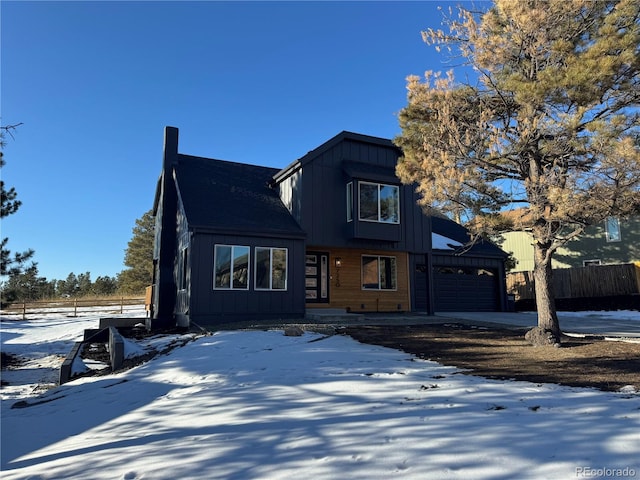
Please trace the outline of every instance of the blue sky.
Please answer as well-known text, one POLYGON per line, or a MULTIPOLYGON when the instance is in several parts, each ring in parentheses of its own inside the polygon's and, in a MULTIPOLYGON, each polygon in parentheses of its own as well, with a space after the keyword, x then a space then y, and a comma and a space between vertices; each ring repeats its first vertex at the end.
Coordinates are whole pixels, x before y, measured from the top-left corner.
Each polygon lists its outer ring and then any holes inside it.
POLYGON ((406 103, 406 75, 451 68, 450 60, 422 42, 420 30, 440 26, 442 14, 437 7, 455 7, 454 3, 440 1, 402 2, 32 2, 1 1, 1 124, 24 123, 7 142, 2 178, 8 186, 14 186, 23 205, 18 213, 2 220, 2 237, 8 236, 12 252, 33 248, 40 275, 64 280, 69 273, 90 272, 93 279, 123 271, 124 254, 136 220, 152 207, 156 183, 160 172, 164 126, 179 127, 181 153, 282 168, 343 130, 390 138, 400 133, 396 114, 406 103))

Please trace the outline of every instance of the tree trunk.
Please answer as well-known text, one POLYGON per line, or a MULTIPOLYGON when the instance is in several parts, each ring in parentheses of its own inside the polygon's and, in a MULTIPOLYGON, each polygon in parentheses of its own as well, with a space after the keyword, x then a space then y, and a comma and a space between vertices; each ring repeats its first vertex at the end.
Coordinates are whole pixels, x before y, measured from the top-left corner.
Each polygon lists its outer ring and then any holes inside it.
POLYGON ((551 264, 551 256, 545 246, 535 242, 534 247, 534 277, 536 304, 538 316, 538 326, 531 331, 527 333, 527 338, 533 345, 560 345, 561 332, 556 310, 555 297, 553 289, 552 271, 551 264))

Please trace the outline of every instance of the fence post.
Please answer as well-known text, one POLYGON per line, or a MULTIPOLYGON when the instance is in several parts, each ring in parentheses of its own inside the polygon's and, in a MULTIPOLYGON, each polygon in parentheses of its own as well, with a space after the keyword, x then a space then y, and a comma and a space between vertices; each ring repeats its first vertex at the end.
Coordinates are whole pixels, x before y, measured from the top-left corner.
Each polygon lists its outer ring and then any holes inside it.
POLYGON ((124 296, 121 296, 121 305, 120 305, 121 307, 120 314, 123 314, 124 308, 124 296))
POLYGON ((26 320, 26 302, 23 302, 22 307, 22 320, 26 320))

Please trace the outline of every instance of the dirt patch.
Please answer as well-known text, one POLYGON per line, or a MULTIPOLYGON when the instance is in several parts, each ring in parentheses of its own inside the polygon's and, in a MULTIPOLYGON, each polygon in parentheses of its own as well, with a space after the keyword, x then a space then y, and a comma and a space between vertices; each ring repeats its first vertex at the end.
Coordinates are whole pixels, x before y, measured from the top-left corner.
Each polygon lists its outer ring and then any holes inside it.
POLYGON ((404 351, 423 359, 432 360, 442 364, 468 369, 470 374, 497 379, 509 379, 539 383, 553 383, 571 386, 592 387, 607 391, 617 391, 630 384, 640 391, 640 343, 610 341, 595 337, 581 338, 563 336, 561 347, 533 347, 524 338, 525 330, 519 330, 478 327, 454 323, 433 325, 409 326, 363 326, 342 328, 339 332, 346 334, 363 343, 380 345, 404 351))

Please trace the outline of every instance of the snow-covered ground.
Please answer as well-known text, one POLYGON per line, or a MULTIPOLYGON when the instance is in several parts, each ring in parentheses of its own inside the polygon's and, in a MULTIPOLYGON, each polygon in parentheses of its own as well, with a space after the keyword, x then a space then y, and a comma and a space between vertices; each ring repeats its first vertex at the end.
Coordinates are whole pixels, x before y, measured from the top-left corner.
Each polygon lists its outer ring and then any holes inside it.
MULTIPOLYGON (((358 343, 348 337, 306 333, 300 337, 285 337, 282 331, 233 331, 198 337, 184 346, 128 371, 100 377, 85 377, 43 392, 37 385, 55 383, 60 363, 85 328, 96 328, 98 317, 72 318, 43 315, 41 319, 4 321, 1 325, 2 350, 29 359, 19 370, 2 371, 2 379, 11 385, 2 387, 1 466, 3 480, 18 479, 276 479, 280 478, 347 479, 529 479, 640 478, 640 394, 631 388, 615 393, 545 384, 489 380, 463 374, 459 369, 413 358, 404 352, 358 343)), ((128 351, 141 351, 177 340, 175 335, 127 345, 128 351)), ((143 318, 143 309, 134 314, 143 318)))

